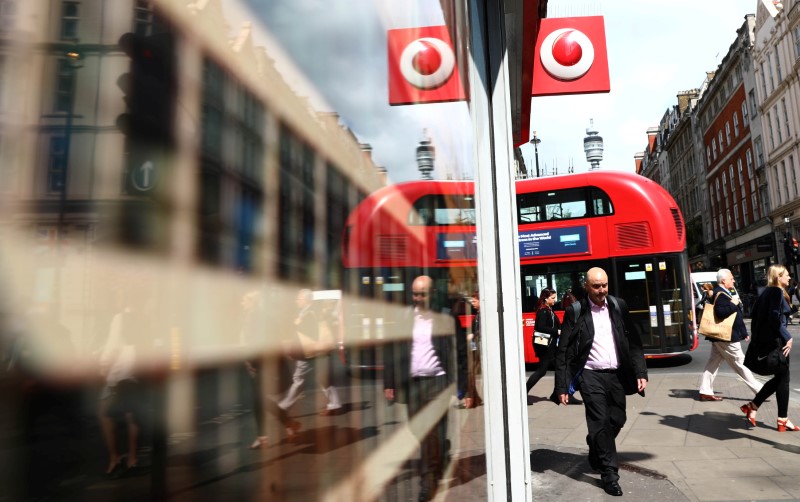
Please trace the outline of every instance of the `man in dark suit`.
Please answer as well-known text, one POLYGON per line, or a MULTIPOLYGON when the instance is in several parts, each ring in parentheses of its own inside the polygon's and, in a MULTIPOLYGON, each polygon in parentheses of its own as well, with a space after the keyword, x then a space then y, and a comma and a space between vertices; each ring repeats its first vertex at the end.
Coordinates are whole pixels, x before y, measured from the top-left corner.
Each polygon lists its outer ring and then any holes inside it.
POLYGON ((384 389, 386 399, 392 402, 407 402, 409 421, 423 408, 431 402, 438 401, 436 408, 441 410, 434 424, 424 424, 422 430, 426 431, 420 439, 421 448, 419 501, 431 500, 442 475, 446 458, 447 412, 452 392, 448 392, 448 387, 453 383, 455 375, 455 356, 451 341, 455 332, 455 319, 451 316, 431 310, 432 279, 427 276, 419 276, 412 282, 413 307, 405 309, 395 324, 393 335, 394 342, 384 346, 384 389))
POLYGON ((556 379, 555 390, 561 404, 569 404, 570 387, 581 392, 584 404, 588 430, 589 462, 593 469, 600 472, 604 490, 611 495, 620 497, 623 493, 619 484, 618 463, 615 440, 626 421, 626 396, 637 392, 643 395, 647 382, 647 371, 640 336, 630 317, 626 303, 621 299, 608 295, 608 276, 602 268, 592 268, 587 273, 585 288, 588 296, 566 310, 556 360, 556 379))

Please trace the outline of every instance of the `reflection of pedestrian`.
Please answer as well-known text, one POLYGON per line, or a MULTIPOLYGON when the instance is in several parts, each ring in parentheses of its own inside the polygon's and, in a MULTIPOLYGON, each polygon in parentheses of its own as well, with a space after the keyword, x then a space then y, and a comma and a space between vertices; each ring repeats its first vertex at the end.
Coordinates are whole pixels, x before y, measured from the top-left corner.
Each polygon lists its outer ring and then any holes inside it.
POLYGON ((790 379, 788 358, 793 345, 793 339, 786 326, 790 313, 789 305, 790 297, 786 290, 791 276, 783 265, 772 265, 768 271, 768 284, 758 299, 753 310, 751 326, 753 337, 748 350, 757 355, 769 353, 774 347, 777 340, 783 348, 783 353, 787 359, 786 365, 780 366, 774 376, 764 384, 761 390, 757 392, 753 400, 740 408, 752 425, 756 427, 756 412, 768 397, 774 393, 776 397, 778 413, 777 428, 778 432, 793 431, 800 431, 800 427, 792 423, 788 418, 790 379))
MULTIPOLYGON (((304 288, 298 294, 296 301, 298 312, 294 322, 294 327, 298 342, 293 341, 295 349, 290 351, 290 356, 295 359, 295 369, 293 375, 293 381, 284 398, 279 404, 280 408, 287 411, 303 396, 307 377, 314 370, 313 366, 314 358, 319 355, 316 351, 318 350, 320 338, 320 320, 312 308, 313 300, 313 291, 304 288)), ((337 389, 331 383, 331 376, 327 362, 327 351, 320 360, 321 366, 316 369, 316 378, 321 387, 328 401, 326 409, 320 413, 324 415, 330 415, 338 413, 342 407, 337 389)))
MULTIPOLYGON (((300 423, 289 418, 286 412, 282 409, 271 399, 264 394, 263 380, 267 377, 266 372, 267 366, 264 362, 266 358, 257 352, 249 355, 243 366, 252 385, 253 409, 257 427, 257 437, 250 446, 251 449, 265 448, 268 444, 268 438, 266 434, 265 411, 269 412, 277 418, 285 428, 289 440, 293 440, 300 427, 300 423)), ((243 316, 239 342, 250 351, 256 351, 264 337, 267 326, 264 316, 262 294, 258 291, 250 291, 243 296, 241 303, 243 316)))
POLYGON ((429 500, 433 498, 443 471, 446 457, 447 411, 449 400, 447 389, 453 380, 455 363, 450 340, 455 332, 453 317, 440 314, 431 310, 432 279, 427 276, 419 276, 412 282, 413 308, 405 309, 395 324, 395 342, 385 345, 384 360, 384 390, 387 401, 407 402, 409 419, 413 418, 425 407, 435 401, 443 405, 443 411, 432 419, 433 423, 422 424, 424 435, 421 440, 420 481, 420 500, 429 500))
POLYGON ((561 306, 564 311, 573 303, 577 300, 575 296, 572 292, 572 288, 568 288, 562 298, 561 302, 561 306))
POLYGON ((552 309, 553 306, 556 302, 556 291, 549 288, 544 288, 540 294, 534 326, 535 335, 532 341, 535 352, 539 360, 537 368, 528 379, 526 383, 526 389, 528 393, 545 374, 553 358, 560 329, 560 322, 552 309), (549 338, 537 337, 540 333, 545 335, 549 335, 549 338), (544 343, 537 343, 537 338, 541 339, 539 341, 544 343))
POLYGON ((611 495, 620 497, 623 493, 619 484, 618 461, 615 440, 626 421, 626 394, 643 393, 647 383, 647 372, 640 336, 630 317, 626 303, 621 299, 608 295, 608 276, 602 268, 592 268, 587 273, 585 286, 588 297, 581 300, 566 311, 556 359, 556 391, 562 404, 569 404, 569 388, 573 385, 579 389, 584 403, 588 431, 589 461, 592 468, 600 472, 604 490, 611 495))
POLYGON ((713 292, 714 315, 719 319, 724 319, 734 314, 736 315, 732 330, 730 342, 710 339, 712 346, 709 358, 701 378, 699 389, 699 400, 704 401, 721 401, 723 397, 715 396, 713 389, 713 383, 719 368, 723 360, 740 376, 748 387, 756 394, 763 385, 755 379, 749 369, 744 366, 744 353, 741 348, 741 341, 750 340, 745 324, 739 296, 731 293, 734 289, 735 280, 729 269, 720 269, 717 274, 718 285, 713 292))
POLYGON ((463 399, 465 408, 473 408, 481 405, 482 401, 478 392, 476 382, 477 376, 480 371, 480 302, 477 291, 470 297, 464 297, 462 301, 458 302, 454 314, 456 318, 456 344, 458 364, 458 396, 459 400, 463 399))
POLYGON ((105 376, 106 385, 101 392, 98 414, 104 439, 109 456, 109 462, 104 474, 113 478, 134 470, 138 467, 138 458, 137 454, 140 430, 144 411, 143 403, 145 396, 141 383, 136 375, 136 366, 146 346, 146 340, 152 330, 141 305, 141 299, 136 299, 129 292, 124 308, 112 318, 108 337, 100 358, 101 374, 105 376), (124 463, 117 446, 116 422, 118 418, 123 418, 127 427, 127 457, 124 463))

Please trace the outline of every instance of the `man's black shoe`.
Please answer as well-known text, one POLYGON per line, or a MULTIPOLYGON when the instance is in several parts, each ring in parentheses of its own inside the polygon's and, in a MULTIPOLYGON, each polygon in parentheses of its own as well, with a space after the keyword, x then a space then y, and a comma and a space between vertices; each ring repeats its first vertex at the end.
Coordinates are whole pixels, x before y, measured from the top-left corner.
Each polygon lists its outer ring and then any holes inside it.
POLYGON ((616 481, 611 481, 604 484, 604 491, 610 495, 615 496, 622 496, 623 492, 618 482, 616 481))

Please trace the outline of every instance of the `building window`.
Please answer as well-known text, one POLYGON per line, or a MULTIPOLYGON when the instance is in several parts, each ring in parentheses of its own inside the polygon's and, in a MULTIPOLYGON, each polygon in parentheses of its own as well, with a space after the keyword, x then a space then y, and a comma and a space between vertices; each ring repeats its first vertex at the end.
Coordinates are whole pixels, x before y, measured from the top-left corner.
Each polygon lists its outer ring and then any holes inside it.
POLYGON ((771 149, 775 149, 775 138, 772 123, 771 117, 771 113, 767 111, 767 122, 769 130, 770 141, 771 145, 771 149))
POLYGON ((800 58, 800 26, 798 26, 794 28, 793 32, 794 42, 795 52, 796 58, 800 58))
POLYGON ((756 222, 759 218, 759 209, 757 195, 755 192, 751 194, 751 205, 753 212, 753 218, 756 222))
POLYGON ((790 200, 788 179, 787 170, 786 166, 785 161, 781 161, 781 170, 783 177, 783 183, 785 198, 787 202, 790 200))
POLYGON ((738 176, 740 188, 741 186, 743 191, 744 189, 744 183, 743 166, 741 158, 740 157, 737 161, 738 176))
POLYGON ((780 60, 780 54, 776 49, 775 58, 775 63, 776 67, 777 79, 778 85, 783 79, 782 74, 782 70, 780 60))
POLYGON ((76 40, 78 37, 79 3, 74 1, 66 1, 62 3, 61 26, 61 40, 76 40))
POLYGON ((717 152, 716 139, 712 139, 712 151, 714 160, 718 159, 717 158, 717 152))
POLYGON ((17 12, 17 0, 0 0, 0 31, 8 31, 13 28, 17 12))
POLYGON ((762 62, 760 65, 760 73, 762 89, 762 94, 766 100, 767 95, 768 97, 766 82, 766 72, 764 63, 762 62))
MULTIPOLYGON (((773 178, 775 182, 776 185, 780 185, 778 169, 777 164, 772 167, 773 174, 773 178)), ((784 203, 781 199, 781 194, 780 187, 777 187, 775 193, 777 196, 778 201, 777 199, 778 206, 782 205, 784 203)))
POLYGON ((729 164, 729 168, 730 190, 732 194, 735 194, 736 187, 736 183, 735 181, 733 164, 729 164))
POLYGON ((710 167, 711 165, 711 150, 709 146, 708 145, 706 150, 707 158, 707 167, 710 167))
POLYGON ((744 226, 748 226, 750 223, 749 219, 749 215, 746 198, 742 197, 741 204, 743 216, 743 222, 744 226))
POLYGON ((753 167, 753 163, 752 154, 750 148, 746 152, 747 169, 748 173, 748 178, 750 181, 751 192, 755 191, 755 179, 753 167))
POLYGON ((63 137, 51 137, 49 147, 48 167, 47 178, 47 193, 59 193, 64 189, 67 160, 66 157, 66 139, 63 137))
POLYGON ((789 172, 791 173, 792 178, 791 187, 792 185, 793 194, 792 194, 795 199, 798 195, 797 180, 797 174, 794 163, 793 155, 790 155, 788 161, 789 172))
POLYGON ((151 0, 136 0, 134 7, 134 25, 133 30, 137 35, 144 36, 151 34, 152 31, 153 11, 151 0))
POLYGON ((780 116, 777 107, 777 105, 774 109, 774 116, 776 125, 775 129, 777 133, 778 144, 779 146, 782 142, 782 131, 780 123, 780 116))
POLYGON ((721 194, 720 187, 720 182, 719 178, 716 178, 715 183, 716 187, 715 191, 717 204, 719 205, 721 194))
POLYGON ((730 146, 731 142, 731 136, 730 123, 726 121, 725 128, 726 136, 726 140, 727 146, 730 146))
POLYGON ((788 111, 786 105, 786 101, 784 97, 782 100, 781 98, 781 103, 783 111, 785 130, 787 138, 791 138, 791 132, 789 119, 788 115, 788 111))
POLYGON ((718 130, 718 137, 720 153, 724 152, 723 151, 723 134, 721 129, 719 132, 718 130))
POLYGON ((734 112, 733 116, 734 132, 735 137, 739 137, 739 126, 738 113, 734 112))
MULTIPOLYGON (((742 124, 745 128, 751 119, 747 116, 747 103, 743 102, 742 103, 742 124)), ((755 111, 753 114, 754 118, 755 116, 755 111)))
POLYGON ((733 206, 734 222, 734 230, 739 230, 740 228, 740 220, 738 210, 738 202, 734 202, 733 206))
POLYGON ((769 89, 769 93, 772 93, 775 87, 773 71, 772 54, 768 52, 767 57, 767 62, 769 89))
POLYGON ((763 155, 763 148, 762 144, 761 137, 757 137, 754 143, 756 150, 757 168, 761 168, 764 164, 763 155))
POLYGON ((75 82, 75 73, 72 69, 70 60, 61 59, 57 61, 56 93, 55 102, 55 111, 65 113, 71 113, 71 104, 75 82))

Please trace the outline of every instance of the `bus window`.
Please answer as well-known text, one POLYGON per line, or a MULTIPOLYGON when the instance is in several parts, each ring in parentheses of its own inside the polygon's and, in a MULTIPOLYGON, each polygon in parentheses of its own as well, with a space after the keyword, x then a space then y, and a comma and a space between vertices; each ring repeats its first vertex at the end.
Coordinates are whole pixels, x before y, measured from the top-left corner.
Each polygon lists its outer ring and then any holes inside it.
POLYGON ((610 199, 606 193, 597 187, 589 187, 589 198, 585 187, 520 194, 517 199, 518 209, 518 222, 521 224, 581 218, 596 216, 605 216, 613 214, 613 206, 610 199))
POLYGON ((415 202, 413 208, 410 212, 408 218, 409 225, 420 226, 442 226, 475 225, 475 217, 474 198, 470 195, 455 195, 433 194, 422 197, 415 202))
POLYGON ((613 214, 613 206, 607 194, 597 187, 590 187, 593 212, 593 216, 605 216, 613 214))

